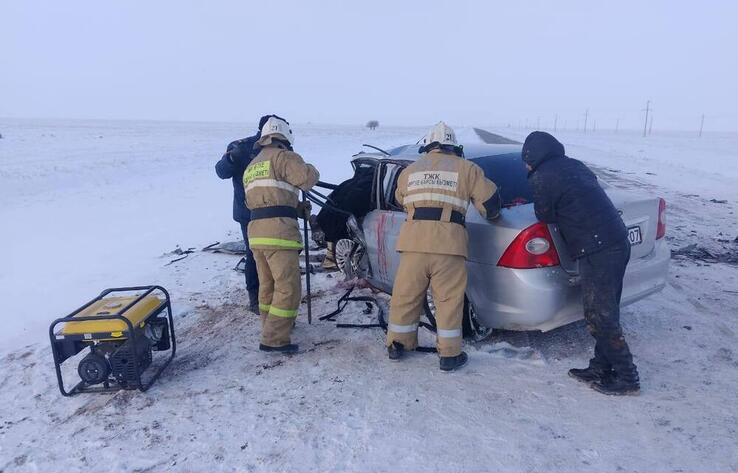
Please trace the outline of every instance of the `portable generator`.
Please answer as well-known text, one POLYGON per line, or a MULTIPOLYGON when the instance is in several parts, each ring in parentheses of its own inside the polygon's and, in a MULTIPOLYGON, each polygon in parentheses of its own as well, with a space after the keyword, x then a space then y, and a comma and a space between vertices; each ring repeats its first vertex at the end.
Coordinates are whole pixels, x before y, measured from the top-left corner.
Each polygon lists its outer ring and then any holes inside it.
POLYGON ((175 356, 176 344, 170 298, 168 293, 161 285, 105 289, 101 294, 70 314, 53 322, 49 328, 49 333, 59 389, 64 397, 84 392, 113 392, 122 389, 138 389, 144 392, 153 384, 175 356), (69 390, 65 387, 61 365, 72 357, 81 358, 76 369, 81 380, 69 390), (154 351, 171 353, 160 361, 153 356, 154 351))

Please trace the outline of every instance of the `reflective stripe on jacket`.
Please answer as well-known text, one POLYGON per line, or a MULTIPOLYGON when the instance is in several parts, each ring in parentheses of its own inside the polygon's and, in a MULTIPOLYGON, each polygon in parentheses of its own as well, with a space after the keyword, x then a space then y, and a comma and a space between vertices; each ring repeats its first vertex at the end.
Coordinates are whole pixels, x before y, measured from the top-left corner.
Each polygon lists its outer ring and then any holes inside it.
MULTIPOLYGON (((285 206, 296 208, 300 197, 300 190, 308 190, 316 184, 319 178, 319 174, 315 167, 305 163, 300 155, 287 149, 276 141, 264 146, 246 169, 243 176, 243 182, 246 198, 246 204, 250 210, 276 206, 285 206)), ((302 249, 302 239, 296 219, 285 217, 275 217, 250 221, 248 228, 249 245, 253 248, 262 249, 277 249, 298 250, 302 249)))
POLYGON ((411 251, 415 252, 467 256, 468 237, 466 229, 463 225, 451 222, 452 210, 465 216, 470 200, 484 218, 488 215, 484 204, 492 198, 497 191, 496 185, 484 176, 482 169, 478 165, 452 154, 446 153, 440 150, 432 150, 402 171, 399 177, 395 197, 404 207, 409 216, 403 225, 396 246, 396 251, 411 251), (413 220, 414 210, 420 207, 442 208, 440 220, 413 220))

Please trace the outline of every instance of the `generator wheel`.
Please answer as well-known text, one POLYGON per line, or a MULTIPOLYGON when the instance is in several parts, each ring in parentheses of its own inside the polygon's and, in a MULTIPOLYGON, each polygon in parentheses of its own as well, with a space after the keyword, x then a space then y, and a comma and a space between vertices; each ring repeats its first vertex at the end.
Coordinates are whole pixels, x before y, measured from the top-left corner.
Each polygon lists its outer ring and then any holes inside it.
POLYGON ((101 383, 107 380, 110 374, 110 367, 105 357, 102 355, 95 352, 91 352, 84 357, 80 362, 78 366, 78 373, 81 379, 86 383, 92 385, 101 383))

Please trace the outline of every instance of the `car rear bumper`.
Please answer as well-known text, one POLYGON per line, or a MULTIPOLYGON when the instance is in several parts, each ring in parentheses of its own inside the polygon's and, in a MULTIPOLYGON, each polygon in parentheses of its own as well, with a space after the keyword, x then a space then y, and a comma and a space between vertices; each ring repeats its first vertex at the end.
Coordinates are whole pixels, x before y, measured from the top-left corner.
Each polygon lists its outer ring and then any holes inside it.
MULTIPOLYGON (((510 269, 471 261, 468 262, 469 280, 467 292, 481 323, 489 327, 511 330, 535 330, 548 331, 583 318, 581 295, 578 277, 572 276, 559 267, 522 270, 510 269)), ((649 255, 630 262, 626 271, 621 305, 625 306, 661 290, 665 286, 671 252, 664 240, 658 240, 649 255)))

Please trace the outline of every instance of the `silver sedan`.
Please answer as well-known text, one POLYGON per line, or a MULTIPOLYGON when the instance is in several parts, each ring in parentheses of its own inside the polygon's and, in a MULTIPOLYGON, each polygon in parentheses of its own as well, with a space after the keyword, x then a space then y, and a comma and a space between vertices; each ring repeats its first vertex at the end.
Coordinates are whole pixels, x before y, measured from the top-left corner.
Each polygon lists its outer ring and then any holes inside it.
MULTIPOLYGON (((465 335, 483 336, 491 329, 548 331, 583 318, 582 301, 577 262, 569 254, 556 226, 543 224, 536 219, 519 144, 475 144, 464 148, 466 158, 480 165, 486 174, 500 189, 504 207, 498 220, 489 223, 472 208, 468 209, 466 224, 469 235, 468 282, 464 312, 465 335)), ((373 210, 351 226, 353 241, 341 240, 337 246, 337 257, 344 270, 365 278, 376 288, 391 294, 399 259, 394 246, 406 214, 393 196, 400 170, 418 158, 418 145, 408 145, 393 149, 387 153, 358 153, 352 161, 353 167, 373 168, 374 178, 371 195, 373 210)), ((661 198, 617 190, 600 181, 603 187, 619 211, 628 230, 632 250, 624 281, 622 305, 628 305, 664 288, 670 259, 670 251, 665 240, 665 202, 661 198)))

